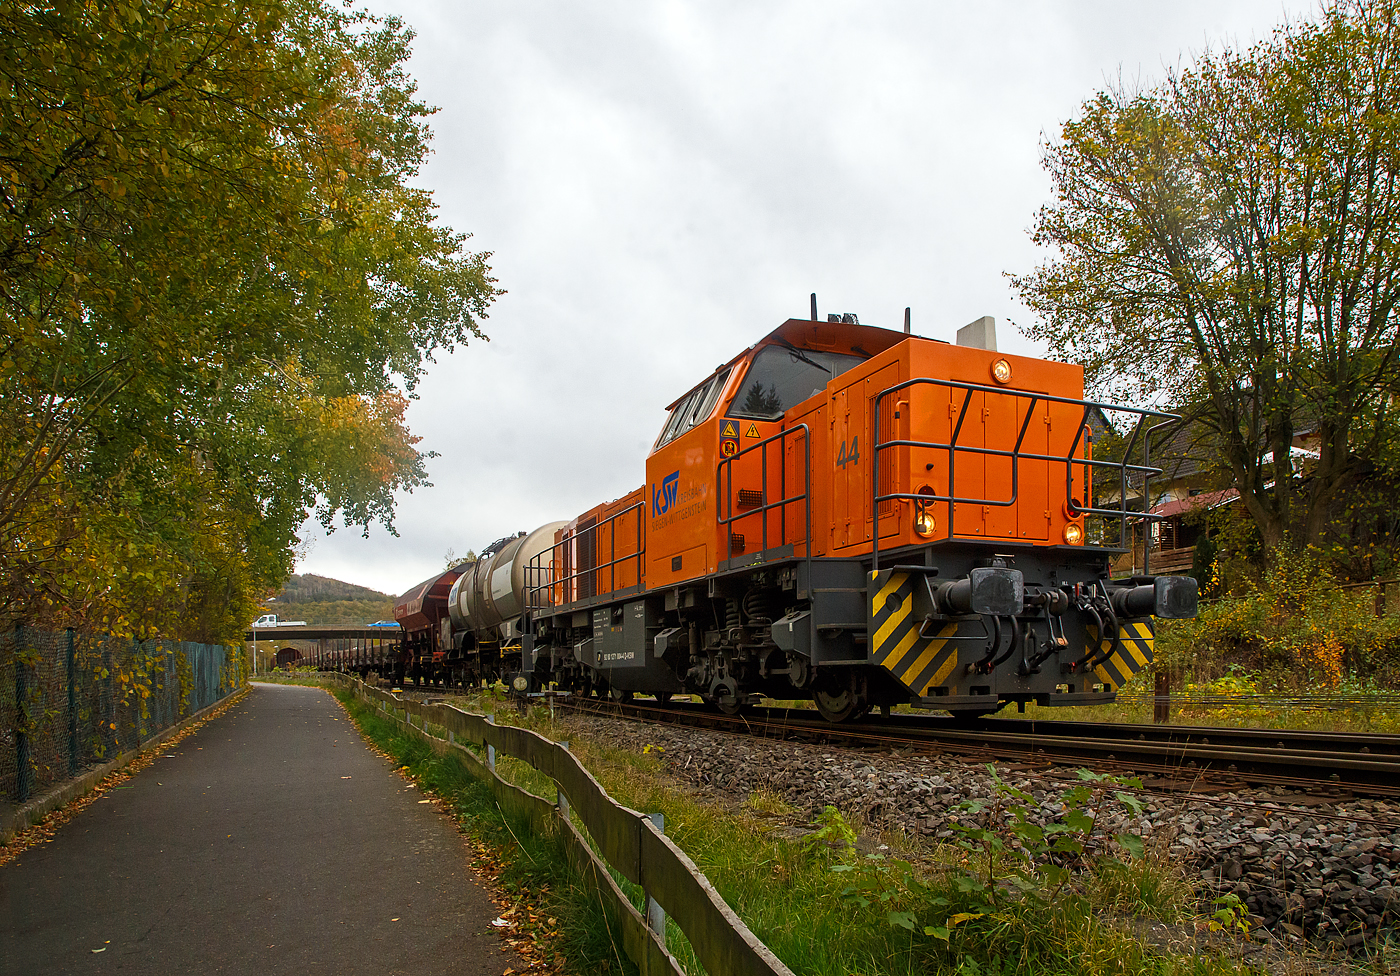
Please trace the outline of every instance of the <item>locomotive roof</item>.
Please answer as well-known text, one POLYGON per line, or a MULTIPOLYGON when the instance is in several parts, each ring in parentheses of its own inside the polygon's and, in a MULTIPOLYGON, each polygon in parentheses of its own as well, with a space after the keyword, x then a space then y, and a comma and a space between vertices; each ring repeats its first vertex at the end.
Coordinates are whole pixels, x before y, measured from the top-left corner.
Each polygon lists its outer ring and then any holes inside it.
MULTIPOLYGON (((758 341, 716 368, 710 376, 732 366, 763 346, 771 344, 783 344, 806 350, 858 355, 868 359, 910 337, 903 332, 866 325, 805 319, 789 319, 758 341)), ((698 382, 665 408, 668 412, 675 408, 698 382)))

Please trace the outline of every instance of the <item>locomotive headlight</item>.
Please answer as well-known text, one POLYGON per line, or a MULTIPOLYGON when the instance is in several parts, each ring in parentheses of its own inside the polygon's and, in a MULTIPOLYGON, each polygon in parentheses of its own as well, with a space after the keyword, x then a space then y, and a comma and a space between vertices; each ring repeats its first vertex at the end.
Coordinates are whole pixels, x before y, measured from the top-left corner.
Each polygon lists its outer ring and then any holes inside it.
POLYGON ((924 538, 931 537, 936 531, 936 521, 933 513, 926 508, 921 507, 916 510, 913 525, 916 533, 924 538))
MULTIPOLYGON (((932 510, 932 501, 915 501, 914 506, 914 513, 913 526, 916 533, 922 537, 930 537, 936 532, 936 520, 932 510)), ((927 485, 922 485, 916 494, 930 496, 934 494, 933 489, 927 485)))
POLYGON ((1006 384, 1010 382, 1012 378, 1012 367, 1008 360, 999 357, 991 366, 991 374, 994 380, 1000 384, 1006 384))
POLYGON ((1077 545, 1081 543, 1083 539, 1083 529, 1078 523, 1070 522, 1064 529, 1063 536, 1065 543, 1072 545, 1077 545))

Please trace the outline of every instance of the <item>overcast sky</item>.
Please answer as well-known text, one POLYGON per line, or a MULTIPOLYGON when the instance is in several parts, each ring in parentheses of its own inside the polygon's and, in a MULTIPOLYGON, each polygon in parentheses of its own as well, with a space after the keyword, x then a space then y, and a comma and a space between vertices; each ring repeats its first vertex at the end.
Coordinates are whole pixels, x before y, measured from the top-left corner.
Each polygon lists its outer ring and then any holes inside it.
POLYGON ((302 529, 308 551, 296 568, 397 594, 443 567, 445 551, 479 550, 501 536, 574 515, 643 484, 645 455, 671 402, 715 368, 790 317, 807 317, 810 292, 817 291, 821 313, 856 312, 863 323, 899 328, 908 305, 918 334, 951 340, 957 328, 983 315, 995 316, 1001 349, 1043 355, 1016 331, 1029 317, 1005 277, 1032 269, 1040 258, 1027 233, 1050 193, 1040 149, 1093 93, 1111 84, 1151 84, 1208 48, 1245 46, 1315 7, 1292 0, 868 2, 532 2, 528 0, 370 0, 369 10, 398 14, 418 32, 410 68, 426 101, 436 106, 434 154, 422 174, 449 226, 472 234, 471 249, 489 251, 503 295, 483 325, 490 338, 437 358, 407 416, 424 449, 439 452, 428 464, 432 485, 399 499, 396 538, 380 528, 323 533, 313 521, 302 529))

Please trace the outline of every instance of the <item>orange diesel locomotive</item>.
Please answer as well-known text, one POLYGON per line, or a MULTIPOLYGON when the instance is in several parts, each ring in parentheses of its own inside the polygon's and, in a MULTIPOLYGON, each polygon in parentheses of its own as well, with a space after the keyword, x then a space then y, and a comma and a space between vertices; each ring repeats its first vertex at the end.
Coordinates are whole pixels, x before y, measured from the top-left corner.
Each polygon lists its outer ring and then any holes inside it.
POLYGON ((518 691, 551 683, 585 693, 670 695, 695 692, 729 713, 760 697, 809 698, 833 722, 903 702, 973 716, 1013 701, 1060 705, 1101 702, 1152 658, 1153 618, 1194 616, 1197 584, 1189 577, 1110 578, 1110 561, 1123 549, 1091 543, 1088 533, 1129 539, 1131 498, 1145 496, 1151 466, 1092 459, 1092 431, 1115 412, 1132 422, 1131 444, 1146 448, 1146 425, 1165 414, 1086 402, 1081 367, 995 352, 988 319, 961 331, 958 345, 863 325, 852 314, 819 320, 791 320, 715 371, 672 405, 646 464, 646 484, 627 496, 513 539, 463 573, 450 592, 452 658, 469 671, 516 666, 518 691), (1114 500, 1110 508, 1094 502, 1094 472, 1114 500))

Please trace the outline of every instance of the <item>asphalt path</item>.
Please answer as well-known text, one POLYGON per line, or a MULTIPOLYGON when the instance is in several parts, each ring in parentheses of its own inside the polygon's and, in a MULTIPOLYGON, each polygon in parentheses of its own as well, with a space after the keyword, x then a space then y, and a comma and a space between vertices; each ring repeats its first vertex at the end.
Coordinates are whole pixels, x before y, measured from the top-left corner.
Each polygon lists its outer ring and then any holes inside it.
POLYGON ((498 974, 525 967, 519 957, 504 950, 491 923, 499 912, 469 870, 470 854, 451 822, 367 746, 333 697, 319 688, 259 684, 239 705, 164 752, 158 760, 76 816, 52 842, 33 848, 0 869, 0 974, 22 976, 124 972, 164 976, 196 974, 498 974))

